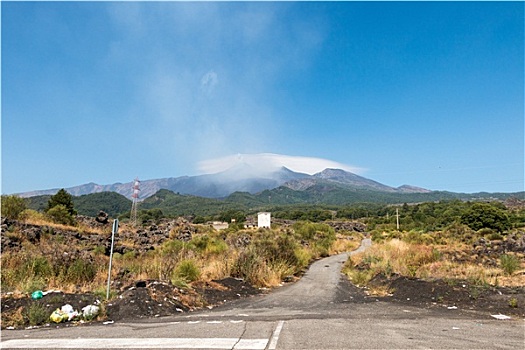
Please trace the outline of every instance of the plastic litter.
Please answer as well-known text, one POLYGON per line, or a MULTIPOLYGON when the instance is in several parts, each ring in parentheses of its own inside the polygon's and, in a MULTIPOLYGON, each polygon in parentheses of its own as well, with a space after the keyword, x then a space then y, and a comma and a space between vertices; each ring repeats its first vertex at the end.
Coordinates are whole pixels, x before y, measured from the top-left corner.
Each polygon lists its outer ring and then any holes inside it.
POLYGON ((36 290, 38 291, 34 291, 31 295, 32 299, 37 300, 37 299, 41 299, 43 296, 44 295, 42 291, 40 290, 36 290))
POLYGON ((61 291, 59 290, 50 290, 46 291, 42 292, 42 293, 44 296, 51 293, 61 293, 61 291))
POLYGON ((87 305, 86 307, 82 308, 82 313, 84 318, 88 320, 90 320, 97 316, 99 312, 100 308, 98 306, 94 305, 87 305))
POLYGON ((66 304, 62 306, 61 311, 66 314, 67 314, 68 318, 68 321, 70 321, 80 315, 78 311, 73 309, 73 308, 70 304, 66 304))
POLYGON ((61 311, 63 310, 57 308, 50 316, 50 319, 52 322, 59 323, 67 321, 69 318, 68 314, 67 314, 61 311))
POLYGON ((496 314, 498 315, 490 315, 494 318, 501 320, 506 320, 511 319, 511 317, 506 315, 500 314, 496 314))
POLYGON ((450 306, 448 307, 447 308, 447 309, 452 310, 458 309, 457 308, 457 306, 450 306))
POLYGON ((74 320, 73 319, 78 317, 80 314, 75 310, 73 308, 70 304, 65 304, 60 309, 56 309, 50 316, 50 320, 53 322, 58 323, 74 320))

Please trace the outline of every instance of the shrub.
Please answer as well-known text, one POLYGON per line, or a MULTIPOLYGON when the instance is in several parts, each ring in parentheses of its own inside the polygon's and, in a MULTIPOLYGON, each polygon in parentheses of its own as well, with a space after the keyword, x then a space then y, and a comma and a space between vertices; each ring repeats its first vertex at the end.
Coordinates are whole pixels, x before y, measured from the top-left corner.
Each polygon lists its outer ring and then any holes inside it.
POLYGON ((515 256, 513 255, 505 254, 501 256, 500 255, 500 260, 501 266, 504 271, 507 275, 511 275, 520 267, 520 263, 519 259, 515 256))
POLYGON ((195 281, 199 278, 200 274, 200 270, 196 264, 193 260, 184 260, 179 263, 176 268, 175 273, 175 277, 177 277, 185 280, 189 282, 195 281))
POLYGON ((86 282, 91 282, 97 273, 97 269, 93 262, 80 259, 75 259, 67 269, 65 277, 65 282, 69 282, 75 284, 80 284, 86 282))
POLYGON ((18 219, 20 215, 26 208, 26 203, 23 198, 13 195, 6 196, 1 196, 1 216, 11 219, 18 219))
POLYGON ((47 211, 47 216, 54 222, 60 224, 69 225, 73 225, 75 224, 75 220, 68 210, 64 205, 59 204, 51 208, 47 211))
POLYGON ((49 315, 47 310, 45 306, 38 302, 34 302, 36 303, 31 304, 29 308, 26 313, 26 315, 29 321, 30 325, 39 325, 45 323, 48 319, 49 315))
POLYGON ((264 273, 267 267, 265 262, 257 252, 254 246, 249 246, 248 248, 242 251, 232 267, 232 276, 236 277, 240 277, 244 279, 250 283, 254 285, 263 286, 265 285, 264 278, 264 273))
POLYGON ((363 271, 356 269, 352 269, 347 272, 347 275, 352 282, 354 284, 358 286, 364 286, 371 280, 372 276, 372 271, 368 270, 363 270, 363 271))
POLYGON ((201 253, 212 254, 220 254, 224 252, 228 249, 227 245, 221 238, 211 237, 207 235, 202 235, 204 236, 197 237, 192 240, 189 245, 189 248, 201 253))
POLYGON ((26 222, 41 223, 46 221, 46 216, 42 213, 32 209, 26 209, 21 213, 20 214, 19 219, 26 221, 26 222))
POLYGON ((302 247, 297 247, 294 251, 295 258, 297 262, 297 267, 300 269, 304 268, 308 266, 312 258, 312 254, 306 249, 302 247))
POLYGON ((510 299, 508 303, 509 305, 509 307, 513 308, 517 308, 518 306, 518 302, 517 298, 514 297, 510 299))

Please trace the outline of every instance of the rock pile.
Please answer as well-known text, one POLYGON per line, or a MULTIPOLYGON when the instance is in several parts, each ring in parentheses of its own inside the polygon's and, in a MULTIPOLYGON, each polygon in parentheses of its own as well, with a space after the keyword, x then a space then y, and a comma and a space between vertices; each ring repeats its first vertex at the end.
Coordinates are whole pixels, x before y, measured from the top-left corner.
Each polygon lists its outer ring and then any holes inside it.
POLYGON ((473 245, 473 253, 480 255, 494 255, 492 254, 500 255, 506 253, 512 252, 519 253, 525 253, 525 232, 517 231, 519 232, 511 234, 501 239, 495 240, 491 240, 483 237, 478 239, 473 245))
POLYGON ((367 226, 363 223, 355 221, 331 221, 326 223, 335 229, 334 230, 337 232, 344 231, 348 231, 352 232, 353 231, 362 233, 366 231, 367 226))
MULTIPOLYGON (((103 247, 106 255, 110 255, 111 239, 111 227, 106 213, 100 212, 96 219, 84 216, 77 216, 77 221, 81 226, 102 229, 91 233, 81 229, 77 230, 67 230, 48 225, 32 225, 20 221, 3 219, 1 229, 1 251, 17 251, 22 249, 22 241, 28 241, 34 244, 39 243, 42 237, 60 237, 61 241, 70 247, 84 247, 80 250, 92 251, 103 247)), ((132 251, 142 253, 154 249, 170 238, 185 241, 190 241, 196 232, 196 228, 187 220, 182 217, 175 220, 164 220, 157 224, 153 223, 135 231, 124 228, 120 228, 118 233, 115 237, 114 252, 122 254, 132 251)))

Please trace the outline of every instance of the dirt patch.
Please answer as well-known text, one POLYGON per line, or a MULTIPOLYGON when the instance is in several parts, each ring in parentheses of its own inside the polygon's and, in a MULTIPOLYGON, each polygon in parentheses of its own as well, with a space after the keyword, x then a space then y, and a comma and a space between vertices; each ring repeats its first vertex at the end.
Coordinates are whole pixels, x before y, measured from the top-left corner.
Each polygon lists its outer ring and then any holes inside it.
POLYGON ((195 290, 200 293, 208 306, 214 306, 222 304, 226 302, 259 294, 262 292, 259 289, 255 288, 241 279, 231 278, 232 277, 210 282, 199 282, 194 285, 195 290))
POLYGON ((456 308, 464 310, 474 310, 486 312, 492 314, 504 314, 525 317, 525 287, 499 287, 476 284, 461 280, 425 280, 400 276, 393 276, 389 278, 383 275, 378 275, 369 282, 369 290, 376 288, 386 288, 389 294, 387 296, 377 297, 377 299, 425 308, 456 308))

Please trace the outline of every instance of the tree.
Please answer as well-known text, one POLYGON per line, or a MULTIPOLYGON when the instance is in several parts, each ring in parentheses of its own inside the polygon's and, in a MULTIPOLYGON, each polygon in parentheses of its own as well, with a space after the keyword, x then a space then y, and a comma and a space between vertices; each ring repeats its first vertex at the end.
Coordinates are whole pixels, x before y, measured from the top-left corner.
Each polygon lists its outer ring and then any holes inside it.
POLYGON ((54 195, 49 199, 46 210, 45 211, 47 212, 54 207, 58 205, 63 205, 69 214, 69 215, 74 216, 78 213, 77 212, 74 208, 74 204, 72 199, 72 195, 68 193, 65 189, 61 189, 54 195))
POLYGON ((15 195, 1 196, 1 213, 2 217, 4 217, 15 220, 19 218, 20 214, 26 209, 26 203, 24 199, 15 195))
POLYGON ((488 203, 474 203, 461 217, 461 223, 465 224, 472 229, 477 231, 483 228, 488 228, 496 230, 500 232, 511 228, 511 223, 507 215, 504 210, 488 203))

